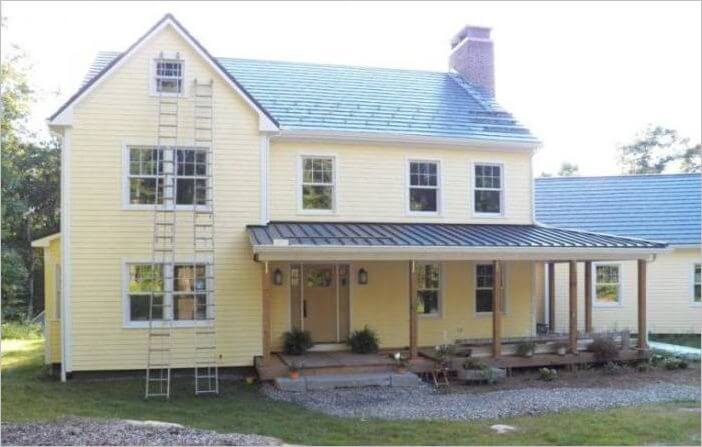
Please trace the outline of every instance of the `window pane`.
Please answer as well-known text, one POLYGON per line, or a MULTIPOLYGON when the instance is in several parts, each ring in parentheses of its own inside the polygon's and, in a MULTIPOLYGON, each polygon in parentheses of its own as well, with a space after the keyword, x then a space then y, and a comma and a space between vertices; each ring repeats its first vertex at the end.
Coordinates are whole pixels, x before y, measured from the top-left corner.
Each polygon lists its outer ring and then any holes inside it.
POLYGON ((410 188, 410 211, 426 211, 437 212, 437 197, 438 191, 434 189, 410 188))
POLYGON ((492 312, 493 306, 493 290, 489 289, 480 289, 476 291, 476 312, 492 312))
POLYGON ((482 190, 475 190, 475 211, 482 213, 501 213, 501 205, 500 203, 501 195, 500 191, 482 190))
MULTIPOLYGON (((129 295, 130 305, 130 321, 148 321, 149 317, 149 307, 150 295, 129 295)), ((154 305, 152 310, 153 314, 152 316, 154 320, 159 320, 163 319, 163 295, 154 295, 153 300, 154 305)))
POLYGON ((440 270, 438 264, 421 264, 417 266, 417 275, 418 289, 440 289, 440 270))
POLYGON ((333 186, 310 186, 306 185, 302 187, 303 195, 303 209, 318 210, 331 210, 333 205, 333 186))
POLYGON ((598 283, 619 283, 618 273, 619 271, 618 266, 603 265, 601 266, 597 266, 596 278, 598 283))
POLYGON ((194 316, 193 311, 193 304, 194 296, 191 294, 175 294, 174 297, 174 320, 192 320, 194 316))
POLYGON ((202 291, 206 290, 206 270, 204 265, 199 265, 195 266, 195 275, 193 275, 193 265, 176 265, 174 268, 174 281, 173 288, 175 292, 184 291, 190 292, 193 291, 202 291))
POLYGON ((323 288, 330 287, 332 283, 332 270, 323 268, 311 268, 308 270, 306 270, 305 286, 311 288, 321 287, 323 288))
POLYGON ((207 297, 204 293, 195 295, 196 305, 196 316, 195 314, 196 319, 205 319, 207 316, 207 297))
POLYGON ((702 282, 702 264, 697 264, 695 265, 694 276, 694 284, 698 284, 702 282))
POLYGON ((476 268, 476 287, 480 288, 489 287, 493 287, 493 265, 478 265, 476 268))
POLYGON ((179 93, 181 90, 181 79, 157 79, 157 91, 161 92, 170 93, 179 93))
POLYGON ((618 303, 618 286, 614 284, 603 284, 596 286, 596 299, 601 302, 608 303, 618 303))
MULTIPOLYGON (((130 178, 130 204, 155 204, 156 198, 156 193, 155 189, 157 181, 157 178, 130 178)), ((163 180, 158 178, 158 203, 163 204, 163 180)))
POLYGON ((176 204, 181 205, 193 205, 193 199, 195 179, 185 179, 179 178, 177 181, 176 204))
POLYGON ((140 264, 131 264, 129 267, 129 273, 130 277, 128 289, 129 292, 162 292, 164 289, 162 265, 140 264))
POLYGON ((702 285, 698 284, 697 283, 694 287, 694 294, 695 292, 694 299, 697 303, 698 302, 702 301, 702 285))
POLYGON ((426 162, 410 162, 410 186, 438 186, 438 167, 436 163, 426 162))
POLYGON ((439 292, 435 290, 426 290, 422 291, 418 291, 418 309, 417 309, 420 314, 427 314, 438 313, 438 298, 439 292))

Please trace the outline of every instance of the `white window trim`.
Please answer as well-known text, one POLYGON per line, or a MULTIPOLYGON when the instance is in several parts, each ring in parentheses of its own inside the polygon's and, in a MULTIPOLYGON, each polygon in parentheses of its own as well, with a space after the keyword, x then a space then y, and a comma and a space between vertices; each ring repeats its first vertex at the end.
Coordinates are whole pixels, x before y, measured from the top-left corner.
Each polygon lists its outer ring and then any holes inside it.
POLYGON ((408 216, 426 216, 430 217, 434 216, 439 217, 443 215, 443 186, 442 163, 441 159, 435 158, 406 158, 405 163, 405 214, 408 216), (411 186, 411 163, 417 163, 435 163, 437 166, 437 187, 417 186, 411 186), (412 188, 427 189, 436 189, 437 195, 436 211, 415 211, 411 210, 410 201, 410 191, 412 188))
MULTIPOLYGON (((144 329, 149 327, 149 321, 134 321, 130 320, 130 303, 128 287, 130 279, 129 266, 135 264, 152 264, 152 259, 122 259, 122 278, 121 285, 122 305, 123 323, 122 327, 125 329, 144 329)), ((166 315, 170 316, 170 321, 166 322, 162 321, 153 321, 152 327, 157 328, 170 326, 174 328, 213 327, 213 320, 173 320, 174 305, 172 283, 164 283, 164 304, 169 303, 170 305, 166 307, 166 315)), ((187 265, 195 263, 203 263, 202 261, 198 262, 191 259, 184 259, 175 261, 175 265, 187 265)), ((173 273, 166 270, 164 275, 173 277, 173 273), (170 276, 165 274, 170 272, 170 276)), ((208 300, 214 299, 211 293, 208 293, 208 300)), ((210 272, 206 272, 206 276, 212 276, 210 272)), ((211 307, 208 301, 208 309, 211 307)), ((214 318, 215 314, 210 317, 214 318)))
POLYGON ((623 307, 623 295, 622 291, 623 279, 623 271, 622 264, 617 262, 592 262, 592 276, 590 285, 591 289, 592 303, 593 307, 604 308, 619 308, 623 307), (618 268, 618 278, 619 280, 617 290, 618 301, 614 303, 599 302, 597 298, 597 266, 614 266, 618 268))
MULTIPOLYGON (((134 204, 130 203, 130 148, 136 147, 155 148, 155 144, 122 143, 122 209, 129 211, 154 211, 155 204, 134 204)), ((177 149, 186 149, 208 151, 205 147, 196 147, 193 145, 177 145, 177 149)), ((193 211, 193 205, 175 205, 175 211, 193 211)), ((177 184, 178 174, 175 177, 175 184, 173 189, 174 197, 177 197, 177 184)), ((197 210, 207 210, 209 206, 198 205, 197 210)), ((209 160, 209 165, 206 169, 213 169, 212 160, 209 160)), ((214 176, 208 176, 212 186, 214 186, 213 180, 214 176)), ((214 189, 210 189, 210 194, 214 194, 214 189)), ((195 178, 192 176, 185 176, 184 178, 195 178)), ((158 208, 163 209, 164 205, 158 208)), ((177 174, 177 164, 175 168, 177 174)), ((197 176, 201 178, 207 176, 197 176)), ((208 152, 208 156, 212 153, 208 152)), ((174 201, 178 199, 174 198, 174 201)))
POLYGON ((333 215, 337 213, 338 205, 338 158, 336 154, 320 153, 316 154, 312 153, 300 153, 297 158, 297 174, 296 187, 297 213, 301 215, 333 215), (331 185, 324 184, 324 186, 332 186, 332 207, 330 210, 318 209, 303 209, 303 194, 302 190, 304 177, 303 170, 303 160, 308 158, 331 159, 332 163, 332 181, 331 185))
MULTIPOLYGON (((438 261, 419 261, 415 263, 415 269, 417 269, 421 266, 431 264, 435 264, 438 266, 439 276, 439 287, 437 297, 437 311, 429 314, 423 313, 417 313, 420 318, 443 319, 443 300, 444 280, 443 267, 442 262, 438 261)), ((434 290, 432 289, 420 289, 419 284, 417 284, 416 293, 418 294, 420 290, 434 290)))
POLYGON ((187 69, 188 65, 185 59, 178 52, 172 51, 165 51, 161 54, 157 54, 150 58, 149 75, 149 95, 155 97, 161 96, 166 97, 187 97, 187 69), (179 93, 169 92, 158 92, 156 88, 156 66, 158 60, 175 61, 177 57, 179 58, 182 64, 182 79, 181 90, 179 93))
MULTIPOLYGON (((473 312, 475 317, 490 317, 494 314, 492 311, 484 312, 477 311, 477 290, 492 290, 494 287, 486 288, 479 288, 477 285, 477 272, 478 266, 489 265, 493 264, 489 262, 478 262, 473 264, 473 312)), ((502 277, 501 279, 502 293, 502 312, 503 316, 507 315, 509 306, 507 304, 508 300, 507 285, 508 276, 507 269, 507 265, 505 262, 501 262, 500 268, 502 277)), ((494 301, 494 294, 493 299, 494 301)))
MULTIPOLYGON (((506 178, 504 164, 500 163, 475 161, 470 163, 469 184, 470 182, 470 197, 468 202, 472 217, 489 218, 505 218, 506 202, 506 194, 505 196, 506 184, 505 180, 506 178), (477 166, 492 166, 500 168, 500 172, 501 188, 499 189, 500 195, 500 212, 494 213, 480 212, 476 211, 476 205, 475 196, 476 188, 475 183, 477 178, 475 172, 477 166)), ((498 190, 494 188, 479 188, 479 190, 498 190)))
POLYGON ((702 265, 702 261, 693 261, 691 264, 690 292, 690 305, 693 307, 702 307, 702 301, 695 301, 695 270, 697 265, 702 265))

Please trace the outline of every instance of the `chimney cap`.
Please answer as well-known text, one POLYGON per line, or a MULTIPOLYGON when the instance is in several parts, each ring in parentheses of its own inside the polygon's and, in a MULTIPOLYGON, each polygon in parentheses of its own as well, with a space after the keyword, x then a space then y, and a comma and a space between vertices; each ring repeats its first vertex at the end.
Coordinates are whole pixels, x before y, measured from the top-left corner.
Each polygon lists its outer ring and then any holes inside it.
POLYGON ((470 25, 465 25, 451 40, 451 47, 452 49, 456 47, 463 42, 466 38, 470 38, 473 40, 490 40, 491 28, 489 27, 470 25))

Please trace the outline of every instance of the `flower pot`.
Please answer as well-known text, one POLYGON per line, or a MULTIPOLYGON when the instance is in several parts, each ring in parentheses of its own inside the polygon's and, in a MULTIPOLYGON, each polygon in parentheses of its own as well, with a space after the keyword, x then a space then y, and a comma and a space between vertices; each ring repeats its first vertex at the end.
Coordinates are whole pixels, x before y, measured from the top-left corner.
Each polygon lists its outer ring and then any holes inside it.
POLYGON ((560 356, 565 356, 567 352, 567 351, 566 347, 558 347, 556 353, 560 356))
POLYGON ((294 380, 295 380, 299 379, 300 375, 299 371, 290 371, 289 373, 289 377, 294 380))

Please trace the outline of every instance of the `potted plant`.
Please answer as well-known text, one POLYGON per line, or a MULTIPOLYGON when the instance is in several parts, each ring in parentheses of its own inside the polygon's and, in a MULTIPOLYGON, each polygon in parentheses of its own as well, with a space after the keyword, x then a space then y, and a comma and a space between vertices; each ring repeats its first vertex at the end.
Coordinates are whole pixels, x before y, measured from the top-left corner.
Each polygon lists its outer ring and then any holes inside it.
POLYGON ((294 380, 295 380, 299 379, 300 375, 300 366, 296 363, 298 362, 293 362, 289 367, 289 377, 294 380))
POLYGON ((313 343, 311 339, 311 335, 309 331, 303 331, 294 327, 291 331, 285 332, 284 337, 284 353, 291 355, 303 355, 307 350, 313 346, 313 343))
POLYGON ((555 350, 558 356, 565 356, 567 352, 568 347, 567 343, 560 342, 555 344, 555 350))
POLYGON ((523 341, 518 344, 516 349, 517 355, 528 358, 533 357, 536 344, 532 341, 523 341))
POLYGON ((348 342, 353 353, 364 354, 376 353, 379 348, 379 341, 375 332, 366 325, 363 329, 354 331, 350 336, 348 342))
POLYGON ((400 374, 403 374, 407 372, 408 365, 409 363, 407 358, 400 352, 396 352, 393 356, 394 360, 395 360, 396 372, 400 374))

